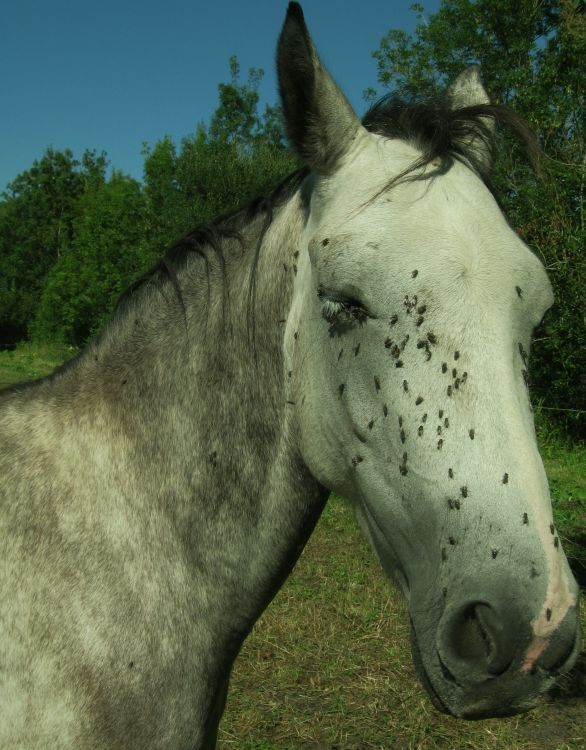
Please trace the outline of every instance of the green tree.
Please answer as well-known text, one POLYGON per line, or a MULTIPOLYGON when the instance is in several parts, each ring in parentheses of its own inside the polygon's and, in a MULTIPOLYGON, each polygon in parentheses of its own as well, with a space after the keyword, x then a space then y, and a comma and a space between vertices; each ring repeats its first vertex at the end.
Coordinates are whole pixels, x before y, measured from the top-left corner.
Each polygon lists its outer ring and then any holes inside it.
POLYGON ((45 278, 50 268, 61 256, 72 240, 77 201, 83 193, 103 181, 107 161, 104 154, 86 151, 81 162, 75 160, 70 149, 60 152, 49 148, 40 160, 36 160, 31 168, 18 176, 3 195, 0 214, 0 323, 8 338, 18 339, 24 337, 34 317, 45 278))
POLYGON ((143 174, 144 190, 151 216, 150 229, 150 244, 154 248, 163 246, 179 233, 178 213, 180 213, 181 195, 177 181, 177 157, 175 145, 170 137, 166 136, 150 148, 147 144, 143 144, 143 155, 144 159, 143 174))
POLYGON ((236 56, 230 58, 230 82, 218 85, 218 105, 208 125, 200 124, 194 133, 182 138, 179 150, 167 136, 150 148, 145 146, 144 184, 149 206, 151 226, 149 242, 154 251, 160 252, 166 245, 197 225, 242 205, 255 196, 268 192, 281 179, 299 165, 285 147, 279 107, 267 105, 263 114, 258 111, 259 99, 258 88, 263 76, 262 69, 250 68, 246 83, 240 83, 240 69, 236 56))
MULTIPOLYGON (((534 130, 546 154, 544 165, 551 179, 536 181, 516 143, 505 133, 498 134, 499 154, 492 179, 503 206, 515 228, 545 263, 556 294, 556 303, 538 334, 532 363, 533 393, 551 416, 577 436, 585 437, 586 396, 582 374, 586 368, 583 334, 584 284, 586 273, 584 206, 584 184, 586 173, 585 125, 584 110, 586 91, 585 67, 577 62, 586 59, 586 16, 583 3, 576 0, 443 0, 439 12, 425 17, 421 4, 411 6, 419 19, 413 37, 400 30, 389 30, 373 55, 377 61, 379 83, 407 99, 434 96, 470 63, 479 63, 492 100, 507 105, 524 115, 534 130)), ((364 92, 367 99, 375 98, 373 89, 364 92)))
POLYGON ((230 79, 229 83, 220 83, 218 87, 219 103, 211 119, 208 131, 211 140, 224 140, 236 144, 240 149, 249 150, 257 143, 269 143, 278 147, 284 147, 284 138, 279 105, 266 105, 263 116, 258 112, 259 96, 258 90, 265 71, 260 68, 249 68, 247 83, 240 83, 240 67, 236 55, 229 57, 230 79))
POLYGON ((107 319, 121 293, 151 262, 145 240, 147 218, 145 197, 138 182, 115 171, 107 183, 98 183, 84 194, 78 202, 78 213, 73 225, 73 239, 48 273, 32 330, 33 338, 57 340, 76 345, 84 343, 88 336, 96 333, 107 319))
POLYGON ((257 195, 266 193, 298 164, 284 147, 279 107, 267 106, 260 115, 258 89, 264 71, 252 68, 245 83, 240 83, 238 60, 233 56, 230 60, 230 82, 218 85, 218 106, 208 125, 200 124, 194 133, 184 137, 178 149, 167 135, 151 147, 144 145, 144 185, 116 172, 106 181, 106 157, 87 151, 79 162, 69 150, 58 152, 50 149, 27 171, 17 177, 0 202, 0 325, 14 340, 30 334, 36 338, 54 338, 79 345, 102 326, 121 291, 159 256, 165 247, 193 227, 241 205, 257 195))
POLYGON ((259 99, 258 88, 264 74, 262 69, 253 68, 249 70, 248 81, 244 84, 239 84, 240 68, 236 55, 232 55, 229 59, 230 73, 231 79, 229 83, 220 83, 218 87, 219 93, 219 103, 211 119, 209 133, 213 140, 225 140, 236 143, 243 147, 250 147, 260 126, 257 109, 259 99))

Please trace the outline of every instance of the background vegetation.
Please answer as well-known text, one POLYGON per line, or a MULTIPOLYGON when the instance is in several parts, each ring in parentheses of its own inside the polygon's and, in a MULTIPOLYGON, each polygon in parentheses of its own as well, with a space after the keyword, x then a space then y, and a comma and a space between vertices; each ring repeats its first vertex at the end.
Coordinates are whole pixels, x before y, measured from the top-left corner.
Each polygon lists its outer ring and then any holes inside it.
MULTIPOLYGON (((78 346, 99 331, 122 290, 149 267, 167 245, 190 228, 265 191, 297 165, 283 142, 277 106, 258 113, 258 87, 264 71, 252 68, 242 84, 237 58, 231 57, 229 83, 219 84, 219 102, 211 121, 184 138, 178 148, 168 136, 144 148, 144 171, 142 183, 114 169, 108 177, 107 155, 87 151, 77 160, 70 151, 48 150, 10 184, 0 200, 0 347, 12 346, 21 340, 52 341, 78 346)), ((550 424, 581 440, 586 436, 586 409, 584 319, 584 281, 586 277, 584 194, 586 167, 584 104, 585 96, 586 21, 583 0, 443 0, 439 12, 424 19, 422 5, 412 6, 420 19, 413 38, 398 30, 388 31, 374 55, 378 64, 378 85, 412 99, 434 95, 470 63, 480 63, 490 96, 523 114, 537 133, 546 155, 544 162, 545 180, 536 180, 516 143, 505 133, 499 134, 500 146, 494 176, 497 193, 513 226, 544 261, 556 293, 556 304, 537 333, 532 364, 533 398, 550 424)), ((367 89, 366 98, 374 98, 374 89, 367 89)))

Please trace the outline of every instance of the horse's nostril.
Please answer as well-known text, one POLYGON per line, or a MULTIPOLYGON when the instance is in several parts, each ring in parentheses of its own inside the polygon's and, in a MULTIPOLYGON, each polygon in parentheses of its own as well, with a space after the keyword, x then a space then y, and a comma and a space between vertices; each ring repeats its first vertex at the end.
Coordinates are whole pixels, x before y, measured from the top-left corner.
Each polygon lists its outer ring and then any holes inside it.
POLYGON ((456 626, 453 635, 453 650, 461 658, 468 661, 486 659, 490 658, 491 644, 486 629, 478 616, 478 612, 483 605, 472 605, 465 610, 460 622, 456 626))
POLYGON ((475 616, 487 648, 487 663, 488 671, 493 675, 498 675, 504 673, 512 663, 514 656, 516 641, 506 629, 506 625, 494 608, 484 604, 480 604, 475 607, 475 616))
POLYGON ((507 632, 506 625, 495 609, 483 602, 472 602, 452 611, 444 620, 438 633, 438 650, 442 664, 456 679, 466 682, 489 679, 505 672, 511 664, 515 653, 517 640, 512 632, 507 632))

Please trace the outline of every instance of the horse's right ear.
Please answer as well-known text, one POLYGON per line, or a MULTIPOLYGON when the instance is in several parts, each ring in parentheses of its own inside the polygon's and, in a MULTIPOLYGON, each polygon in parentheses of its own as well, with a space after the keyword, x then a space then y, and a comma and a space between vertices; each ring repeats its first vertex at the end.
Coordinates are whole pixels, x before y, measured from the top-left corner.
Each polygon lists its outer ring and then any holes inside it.
POLYGON ((305 23, 301 5, 290 1, 285 22, 279 39, 277 53, 277 68, 280 94, 287 135, 294 149, 308 165, 318 172, 329 173, 335 170, 341 156, 348 151, 362 125, 345 97, 321 63, 305 23))

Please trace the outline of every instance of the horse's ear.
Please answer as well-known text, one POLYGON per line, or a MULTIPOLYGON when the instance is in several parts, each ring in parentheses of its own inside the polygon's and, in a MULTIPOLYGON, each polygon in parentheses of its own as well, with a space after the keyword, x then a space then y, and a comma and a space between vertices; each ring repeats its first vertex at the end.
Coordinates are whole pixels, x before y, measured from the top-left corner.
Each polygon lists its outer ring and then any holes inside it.
MULTIPOLYGON (((490 105, 490 100, 481 80, 480 69, 479 65, 471 65, 459 75, 449 87, 447 91, 452 110, 468 107, 490 105)), ((479 124, 475 135, 474 131, 466 135, 466 144, 468 149, 472 150, 485 172, 489 174, 492 161, 492 144, 495 126, 494 117, 482 117, 478 119, 479 124)))
POLYGON ((321 63, 305 23, 301 5, 290 1, 285 22, 279 39, 277 53, 277 66, 280 94, 287 135, 294 149, 308 165, 318 172, 327 173, 335 170, 341 156, 348 151, 360 128, 360 122, 349 103, 321 63))
POLYGON ((453 109, 490 103, 488 95, 482 83, 480 72, 480 66, 476 65, 470 65, 467 69, 463 71, 449 87, 448 92, 453 109))

